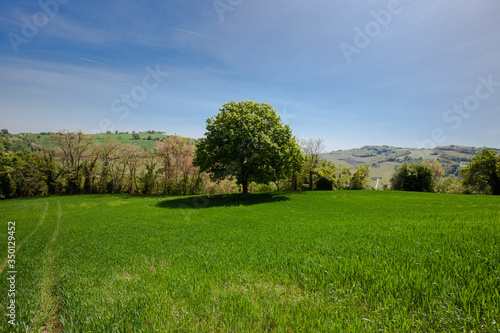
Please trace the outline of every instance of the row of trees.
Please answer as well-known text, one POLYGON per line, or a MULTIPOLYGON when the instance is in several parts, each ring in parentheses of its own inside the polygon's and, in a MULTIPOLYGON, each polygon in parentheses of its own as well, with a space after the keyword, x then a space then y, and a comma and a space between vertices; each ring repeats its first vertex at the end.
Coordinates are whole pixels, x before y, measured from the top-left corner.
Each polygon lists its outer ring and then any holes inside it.
MULTIPOLYGON (((0 198, 10 198, 52 194, 93 194, 116 193, 178 195, 213 193, 229 193, 239 191, 238 184, 244 189, 242 181, 238 181, 239 174, 225 173, 223 178, 215 172, 211 176, 193 164, 195 157, 195 146, 185 138, 175 135, 161 141, 157 141, 154 150, 141 149, 138 145, 130 143, 121 143, 115 139, 107 138, 98 143, 93 135, 63 131, 51 134, 53 146, 37 144, 30 153, 17 152, 3 153, 0 157, 0 198)), ((305 190, 360 189, 365 188, 369 173, 368 166, 361 166, 353 173, 347 168, 319 159, 319 153, 308 150, 308 144, 314 141, 318 144, 322 144, 322 139, 303 141, 296 152, 294 168, 290 173, 274 174, 274 168, 280 168, 278 159, 272 169, 253 172, 262 161, 258 162, 259 152, 249 153, 247 159, 253 163, 244 170, 248 175, 246 189, 250 186, 256 190, 305 190), (305 156, 302 151, 310 154, 305 156)), ((228 161, 233 156, 228 153, 228 161)))
POLYGON ((113 193, 133 193, 179 195, 206 193, 220 193, 233 191, 233 184, 227 181, 216 183, 211 182, 209 177, 192 164, 194 147, 187 139, 176 135, 162 141, 157 141, 154 150, 145 150, 134 144, 121 144, 117 139, 106 139, 100 143, 96 141, 95 136, 65 131, 51 134, 54 144, 50 147, 39 145, 36 152, 26 154, 19 152, 2 154, 0 160, 0 198, 8 198, 50 194, 113 193))
POLYGON ((361 189, 365 187, 369 176, 368 166, 359 166, 355 172, 327 161, 321 160, 319 156, 324 148, 321 138, 297 142, 288 125, 284 126, 271 106, 247 101, 226 103, 217 116, 207 120, 206 138, 199 140, 195 147, 185 138, 175 135, 156 142, 154 150, 145 150, 134 144, 121 144, 118 140, 108 138, 98 143, 95 136, 64 131, 51 134, 52 146, 36 144, 31 153, 16 152, 2 154, 0 161, 0 198, 9 198, 48 194, 111 193, 133 193, 179 195, 210 193, 226 193, 241 190, 244 196, 248 195, 249 187, 264 190, 361 189))

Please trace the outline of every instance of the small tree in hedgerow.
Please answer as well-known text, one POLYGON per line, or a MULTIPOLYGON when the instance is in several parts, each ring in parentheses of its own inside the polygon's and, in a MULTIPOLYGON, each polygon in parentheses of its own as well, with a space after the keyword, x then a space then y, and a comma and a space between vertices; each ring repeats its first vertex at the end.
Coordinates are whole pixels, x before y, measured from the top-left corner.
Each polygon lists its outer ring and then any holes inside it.
POLYGON ((243 189, 243 197, 248 197, 248 183, 253 182, 264 184, 291 176, 293 172, 300 170, 304 159, 299 146, 289 126, 282 124, 280 118, 272 107, 267 104, 248 101, 232 102, 223 105, 218 114, 214 117, 207 119, 205 138, 201 139, 196 146, 195 158, 193 164, 200 167, 201 171, 210 173, 213 180, 220 180, 226 178, 235 178, 237 182, 243 189))
POLYGON ((433 172, 431 168, 420 163, 413 163, 409 164, 405 163, 406 164, 401 165, 392 176, 390 180, 391 185, 391 189, 396 190, 409 191, 432 192, 434 187, 433 178, 433 172))
POLYGON ((352 176, 350 183, 350 189, 353 190, 362 190, 366 188, 369 180, 370 170, 369 166, 367 165, 357 165, 356 170, 352 176))

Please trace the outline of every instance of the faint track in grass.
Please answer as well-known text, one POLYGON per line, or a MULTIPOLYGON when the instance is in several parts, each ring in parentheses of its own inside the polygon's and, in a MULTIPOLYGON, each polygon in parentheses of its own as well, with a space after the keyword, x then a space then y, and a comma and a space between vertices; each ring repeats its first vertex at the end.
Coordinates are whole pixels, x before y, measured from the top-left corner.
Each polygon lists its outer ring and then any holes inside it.
POLYGON ((62 210, 60 201, 57 201, 57 220, 55 228, 44 255, 44 271, 41 283, 40 282, 41 294, 41 310, 39 316, 39 320, 35 320, 35 322, 43 322, 40 332, 62 332, 62 324, 59 317, 60 313, 60 303, 56 294, 57 290, 57 276, 55 271, 57 256, 55 252, 55 246, 57 239, 62 218, 62 210))
MULTIPOLYGON (((49 208, 49 202, 47 199, 45 202, 45 206, 43 210, 42 214, 39 220, 39 221, 33 230, 20 242, 18 244, 16 247, 16 253, 26 242, 26 241, 30 239, 38 230, 42 225, 43 224, 49 208)), ((6 258, 0 265, 0 274, 2 273, 5 267, 8 262, 8 258, 6 258)))

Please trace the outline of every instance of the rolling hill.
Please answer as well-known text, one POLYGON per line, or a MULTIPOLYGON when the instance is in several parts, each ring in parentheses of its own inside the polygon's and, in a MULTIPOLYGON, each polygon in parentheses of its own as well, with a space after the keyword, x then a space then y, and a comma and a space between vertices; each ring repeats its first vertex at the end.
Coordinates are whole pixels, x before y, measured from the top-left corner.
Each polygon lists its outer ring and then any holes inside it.
MULTIPOLYGON (((421 149, 386 146, 365 146, 360 148, 345 150, 340 150, 322 154, 321 157, 338 164, 342 164, 350 168, 365 164, 370 166, 373 186, 378 178, 383 184, 387 184, 393 172, 401 165, 406 162, 411 162, 427 160, 436 160, 441 163, 445 172, 445 176, 460 177, 459 170, 467 165, 465 164, 471 161, 474 156, 481 152, 482 148, 453 145, 441 146, 431 149, 421 149)), ((493 149, 499 151, 499 149, 493 149)))

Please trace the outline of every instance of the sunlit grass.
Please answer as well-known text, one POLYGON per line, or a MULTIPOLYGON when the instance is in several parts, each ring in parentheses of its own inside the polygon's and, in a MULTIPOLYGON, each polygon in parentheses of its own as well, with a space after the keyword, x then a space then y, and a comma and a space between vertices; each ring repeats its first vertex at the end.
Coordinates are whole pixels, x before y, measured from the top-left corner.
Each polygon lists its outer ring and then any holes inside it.
MULTIPOLYGON (((240 332, 245 331, 409 331, 498 331, 500 314, 500 201, 498 197, 362 191, 336 191, 299 193, 254 194, 246 201, 237 195, 183 198, 123 196, 119 195, 54 197, 0 202, 1 238, 6 240, 7 220, 17 220, 19 241, 38 228, 18 252, 19 331, 39 330, 45 323, 41 288, 47 283, 46 255, 53 257, 58 305, 57 316, 65 332, 210 331, 240 332), (48 248, 57 226, 59 201, 62 213, 54 248, 48 248), (47 211, 43 223, 39 223, 47 204, 47 211)), ((0 258, 6 259, 6 241, 1 240, 0 258)), ((0 288, 6 289, 5 270, 1 275, 0 288)), ((9 328, 3 317, 0 323, 3 331, 9 328)), ((2 301, 2 312, 7 304, 2 301)))

